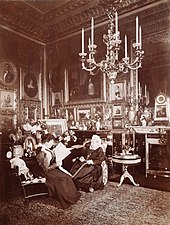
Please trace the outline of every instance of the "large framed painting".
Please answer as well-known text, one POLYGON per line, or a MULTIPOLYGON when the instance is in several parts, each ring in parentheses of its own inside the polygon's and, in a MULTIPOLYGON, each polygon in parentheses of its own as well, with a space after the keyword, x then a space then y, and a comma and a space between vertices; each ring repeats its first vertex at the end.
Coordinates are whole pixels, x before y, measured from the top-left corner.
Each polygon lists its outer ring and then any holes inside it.
POLYGON ((35 101, 35 99, 39 100, 39 89, 40 75, 38 74, 30 73, 26 73, 28 74, 24 74, 23 79, 23 83, 22 87, 23 85, 22 95, 24 99, 28 99, 30 100, 34 99, 35 101))
POLYGON ((76 66, 72 67, 68 70, 66 70, 65 75, 65 103, 73 102, 84 103, 93 101, 99 102, 106 101, 106 76, 104 75, 99 71, 94 75, 90 75, 90 73, 86 71, 82 70, 83 69, 79 66, 76 66))
POLYGON ((0 61, 0 82, 5 86, 11 87, 9 86, 11 86, 16 82, 18 73, 17 70, 16 65, 15 67, 14 63, 9 60, 5 59, 1 60, 0 61))

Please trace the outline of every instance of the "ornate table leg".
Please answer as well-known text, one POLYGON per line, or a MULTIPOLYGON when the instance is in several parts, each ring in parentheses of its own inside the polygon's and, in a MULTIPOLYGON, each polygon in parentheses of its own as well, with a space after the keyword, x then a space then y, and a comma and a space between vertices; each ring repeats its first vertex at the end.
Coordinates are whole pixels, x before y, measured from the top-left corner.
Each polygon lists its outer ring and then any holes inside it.
POLYGON ((129 173, 127 169, 128 167, 126 164, 124 167, 124 172, 121 177, 120 179, 120 183, 116 186, 119 187, 120 187, 126 177, 130 179, 130 180, 135 186, 139 186, 139 184, 135 183, 134 179, 133 178, 129 173))

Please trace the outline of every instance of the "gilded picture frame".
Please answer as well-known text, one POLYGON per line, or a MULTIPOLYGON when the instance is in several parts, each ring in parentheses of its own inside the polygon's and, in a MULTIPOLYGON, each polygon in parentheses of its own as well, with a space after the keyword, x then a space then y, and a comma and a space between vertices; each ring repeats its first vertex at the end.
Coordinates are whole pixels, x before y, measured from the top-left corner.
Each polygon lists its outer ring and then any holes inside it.
POLYGON ((9 90, 1 90, 0 93, 0 109, 3 110, 13 111, 16 107, 16 95, 15 91, 9 90))
POLYGON ((124 81, 119 81, 121 82, 110 83, 110 102, 117 101, 122 101, 124 100, 126 96, 125 95, 126 91, 125 88, 124 81))
POLYGON ((122 106, 120 105, 114 105, 113 108, 113 117, 118 117, 122 116, 122 106))
POLYGON ((14 85, 16 81, 18 76, 18 72, 16 67, 14 63, 7 59, 3 59, 1 60, 0 61, 0 81, 4 86, 8 86, 9 87, 14 85))
POLYGON ((105 102, 106 100, 106 75, 101 73, 101 71, 100 71, 95 75, 90 75, 89 72, 85 71, 79 66, 74 66, 67 70, 65 70, 65 104, 77 104, 82 103, 99 102, 105 102))
POLYGON ((112 118, 112 128, 114 129, 118 129, 123 128, 123 119, 121 118, 112 118))

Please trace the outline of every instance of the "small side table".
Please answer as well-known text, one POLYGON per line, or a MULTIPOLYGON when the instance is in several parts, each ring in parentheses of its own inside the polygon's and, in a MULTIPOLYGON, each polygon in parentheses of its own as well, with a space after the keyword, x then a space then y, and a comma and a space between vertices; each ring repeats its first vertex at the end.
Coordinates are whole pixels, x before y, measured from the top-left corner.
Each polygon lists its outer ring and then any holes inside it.
POLYGON ((133 165, 137 164, 141 162, 141 157, 137 155, 113 155, 112 158, 113 162, 118 163, 123 165, 124 170, 122 175, 120 179, 120 183, 116 186, 120 187, 126 177, 130 179, 130 180, 135 186, 139 186, 139 184, 135 183, 133 176, 128 172, 128 165, 133 165))

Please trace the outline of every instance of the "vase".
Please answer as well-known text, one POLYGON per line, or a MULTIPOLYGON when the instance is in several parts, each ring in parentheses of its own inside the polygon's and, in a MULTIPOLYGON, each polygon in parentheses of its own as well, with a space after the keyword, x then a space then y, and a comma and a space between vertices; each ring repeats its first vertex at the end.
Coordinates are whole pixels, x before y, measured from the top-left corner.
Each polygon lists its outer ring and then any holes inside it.
POLYGON ((97 121, 95 125, 96 125, 96 130, 100 130, 100 121, 97 121))
POLYGON ((131 107, 128 113, 129 120, 130 124, 133 124, 135 119, 136 114, 136 110, 132 107, 131 107))

